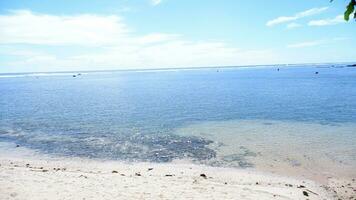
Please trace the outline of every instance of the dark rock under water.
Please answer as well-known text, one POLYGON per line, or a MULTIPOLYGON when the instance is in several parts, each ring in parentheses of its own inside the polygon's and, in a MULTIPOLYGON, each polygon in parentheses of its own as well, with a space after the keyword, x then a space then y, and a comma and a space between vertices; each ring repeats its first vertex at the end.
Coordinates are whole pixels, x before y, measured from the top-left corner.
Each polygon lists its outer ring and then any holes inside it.
POLYGON ((169 162, 175 159, 180 159, 185 158, 197 161, 208 160, 216 157, 216 152, 206 146, 214 141, 196 137, 186 137, 170 134, 152 134, 132 133, 128 134, 100 133, 78 133, 74 135, 48 135, 41 133, 25 133, 22 131, 8 131, 0 130, 0 138, 4 140, 15 141, 23 146, 35 149, 45 153, 63 156, 75 156, 91 158, 119 160, 138 161, 161 162, 169 162))

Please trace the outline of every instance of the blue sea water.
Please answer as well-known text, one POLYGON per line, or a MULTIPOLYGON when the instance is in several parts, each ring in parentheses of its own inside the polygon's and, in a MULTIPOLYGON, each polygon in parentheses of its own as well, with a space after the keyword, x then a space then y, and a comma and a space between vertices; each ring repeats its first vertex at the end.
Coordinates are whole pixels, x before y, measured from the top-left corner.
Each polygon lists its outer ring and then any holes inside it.
MULTIPOLYGON (((77 73, 23 74, 0 74, 0 141, 11 142, 49 154, 65 156, 76 156, 92 158, 165 162, 181 158, 188 158, 196 160, 207 160, 215 158, 217 153, 211 146, 215 141, 209 137, 205 138, 200 135, 176 134, 176 130, 193 124, 211 121, 219 122, 235 120, 285 121, 303 123, 312 123, 331 126, 356 123, 356 68, 348 67, 334 67, 327 65, 322 67, 308 66, 282 67, 277 72, 277 67, 216 68, 181 70, 110 71, 106 72, 88 72, 72 77, 77 73)), ((337 137, 344 137, 356 144, 356 128, 354 133, 341 134, 337 137)), ((355 154, 356 147, 351 145, 351 154, 355 154)), ((211 132, 217 136, 218 132, 211 132)))

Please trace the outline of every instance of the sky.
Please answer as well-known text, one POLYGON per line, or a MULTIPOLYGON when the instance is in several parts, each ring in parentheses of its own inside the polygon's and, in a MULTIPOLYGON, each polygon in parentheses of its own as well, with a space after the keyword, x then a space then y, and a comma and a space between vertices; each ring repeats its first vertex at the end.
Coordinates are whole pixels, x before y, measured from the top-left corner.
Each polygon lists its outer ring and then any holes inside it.
POLYGON ((353 19, 347 23, 341 18, 348 0, 336 0, 332 3, 328 0, 280 0, 258 1, 236 0, 82 0, 21 0, 0 0, 0 73, 28 72, 69 71, 127 69, 145 69, 229 66, 299 63, 356 62, 355 39, 356 23, 353 19))

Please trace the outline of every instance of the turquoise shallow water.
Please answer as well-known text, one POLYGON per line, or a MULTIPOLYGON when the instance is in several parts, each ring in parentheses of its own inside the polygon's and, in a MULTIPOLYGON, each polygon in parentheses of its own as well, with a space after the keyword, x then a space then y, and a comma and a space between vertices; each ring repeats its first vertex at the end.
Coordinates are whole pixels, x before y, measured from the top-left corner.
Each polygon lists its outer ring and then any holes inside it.
POLYGON ((311 122, 283 121, 284 120, 231 120, 227 121, 217 121, 201 122, 195 123, 176 129, 175 134, 186 136, 194 136, 204 138, 215 142, 207 146, 216 152, 216 157, 202 162, 215 166, 242 167, 242 168, 251 167, 267 171, 290 175, 301 175, 318 180, 332 176, 356 177, 356 148, 355 137, 356 123, 343 123, 323 124, 311 122))
MULTIPOLYGON (((232 164, 237 159, 239 167, 254 166, 259 158, 269 157, 264 152, 271 154, 277 150, 270 140, 260 140, 264 137, 269 138, 273 137, 276 143, 288 143, 300 145, 300 138, 312 138, 308 144, 315 151, 323 155, 331 154, 328 149, 339 149, 338 155, 328 155, 335 160, 351 164, 355 154, 356 132, 353 125, 356 121, 356 68, 347 67, 337 68, 327 65, 322 67, 308 66, 284 67, 279 71, 274 67, 236 68, 181 70, 94 72, 89 72, 73 77, 74 73, 28 74, 0 74, 0 142, 12 142, 45 153, 64 156, 75 156, 105 159, 165 162, 185 158, 192 159, 200 162, 213 161, 208 163, 232 164), (331 148, 326 145, 318 146, 316 141, 330 141, 333 137, 337 137, 331 148), (241 131, 240 127, 259 127, 257 131, 252 128, 241 131), (241 139, 232 143, 230 137, 241 139), (279 126, 267 126, 271 124, 278 124, 284 122, 279 126), (218 125, 224 127, 220 129, 212 128, 218 125), (313 124, 314 128, 308 128, 307 124, 313 124), (347 129, 332 129, 341 126, 347 129), (261 148, 257 148, 253 144, 259 144, 261 148), (324 133, 330 129, 334 131, 324 133)), ((293 164, 298 165, 298 159, 293 160, 287 156, 293 164)))

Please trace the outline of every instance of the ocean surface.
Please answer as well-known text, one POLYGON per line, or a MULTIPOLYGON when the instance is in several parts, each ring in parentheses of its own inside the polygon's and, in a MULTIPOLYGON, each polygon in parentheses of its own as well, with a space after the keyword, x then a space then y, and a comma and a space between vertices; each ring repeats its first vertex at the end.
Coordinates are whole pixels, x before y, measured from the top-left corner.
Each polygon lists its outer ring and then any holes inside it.
POLYGON ((0 74, 0 142, 26 147, 46 154, 64 156, 76 156, 88 158, 139 161, 168 162, 179 159, 186 159, 201 163, 239 167, 253 167, 263 163, 284 162, 294 167, 320 164, 356 167, 356 68, 326 65, 312 66, 280 67, 279 71, 274 67, 217 68, 172 70, 114 71, 102 72, 15 74, 0 74))

